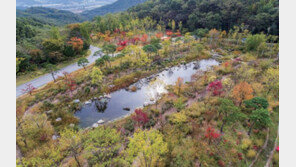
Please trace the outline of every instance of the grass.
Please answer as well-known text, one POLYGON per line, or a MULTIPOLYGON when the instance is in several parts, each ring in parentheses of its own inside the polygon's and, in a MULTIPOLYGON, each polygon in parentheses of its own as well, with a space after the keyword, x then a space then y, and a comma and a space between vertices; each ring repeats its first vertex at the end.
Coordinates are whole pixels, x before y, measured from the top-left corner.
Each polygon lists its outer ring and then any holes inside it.
MULTIPOLYGON (((22 84, 26 83, 43 75, 47 73, 47 71, 43 68, 41 68, 35 71, 28 72, 19 76, 16 77, 16 86, 18 86, 22 84)), ((75 58, 64 62, 62 62, 58 64, 57 65, 58 70, 59 70, 65 67, 78 61, 81 57, 78 57, 75 58)), ((90 55, 91 54, 90 49, 86 54, 82 56, 82 57, 86 57, 90 55)))

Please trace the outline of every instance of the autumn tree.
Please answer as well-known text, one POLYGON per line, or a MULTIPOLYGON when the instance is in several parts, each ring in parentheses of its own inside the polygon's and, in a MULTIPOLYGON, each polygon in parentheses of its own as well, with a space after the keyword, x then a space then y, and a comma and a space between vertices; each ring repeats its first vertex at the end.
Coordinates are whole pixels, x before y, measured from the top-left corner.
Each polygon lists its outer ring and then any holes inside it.
POLYGON ((45 67, 47 72, 51 73, 52 77, 54 81, 55 83, 56 81, 56 80, 54 76, 57 72, 58 69, 55 65, 51 64, 47 64, 45 67))
POLYGON ((86 70, 85 66, 89 63, 88 59, 84 58, 80 58, 77 63, 79 67, 80 66, 81 66, 86 70))
POLYGON ((33 92, 36 88, 30 83, 28 84, 26 84, 26 88, 22 89, 22 92, 25 93, 29 93, 31 96, 33 92))
POLYGON ((146 113, 141 110, 143 109, 136 109, 134 115, 132 115, 132 119, 136 122, 138 127, 141 127, 145 125, 149 120, 149 119, 146 113))
POLYGON ((75 130, 71 129, 64 129, 60 134, 59 144, 62 152, 63 152, 67 155, 73 156, 76 162, 78 167, 80 167, 82 166, 78 158, 79 155, 82 150, 82 136, 80 131, 76 132, 75 130))
POLYGON ((83 40, 81 38, 73 37, 68 42, 68 43, 71 47, 72 45, 73 50, 77 51, 75 52, 79 54, 82 50, 83 48, 83 40))
POLYGON ((248 133, 248 135, 250 135, 253 128, 253 127, 260 128, 264 128, 268 126, 272 123, 272 121, 270 117, 270 115, 267 109, 262 108, 258 109, 257 109, 251 112, 253 113, 250 115, 250 119, 251 123, 248 133))
POLYGON ((20 146, 23 151, 26 152, 35 148, 40 144, 42 144, 50 140, 54 132, 54 130, 51 124, 47 119, 47 118, 46 114, 29 114, 24 116, 23 117, 23 118, 18 120, 17 124, 16 135, 16 139, 18 146, 20 146))
POLYGON ((92 80, 91 81, 92 84, 94 85, 98 85, 102 83, 103 79, 103 74, 99 68, 95 67, 94 66, 90 75, 92 80))
POLYGON ((251 85, 246 82, 242 82, 238 84, 233 88, 233 92, 232 94, 234 98, 239 105, 241 105, 243 100, 248 100, 252 98, 253 96, 253 90, 251 86, 251 85))
POLYGON ((165 161, 164 160, 163 156, 168 152, 168 147, 166 142, 164 141, 163 136, 158 130, 150 129, 152 130, 138 130, 138 131, 134 133, 133 137, 130 137, 129 140, 128 148, 126 151, 128 155, 128 161, 132 164, 135 160, 139 162, 141 166, 145 167, 158 166, 161 162, 165 161))
POLYGON ((82 155, 88 160, 88 164, 91 166, 110 166, 112 163, 112 159, 113 161, 116 157, 119 150, 121 146, 121 142, 120 144, 121 138, 120 133, 115 130, 117 129, 107 128, 106 128, 102 126, 99 127, 94 129, 90 131, 85 137, 85 141, 83 142, 85 153, 82 155))
POLYGON ((174 91, 178 96, 180 96, 184 87, 184 82, 183 78, 179 77, 178 78, 175 84, 174 91))

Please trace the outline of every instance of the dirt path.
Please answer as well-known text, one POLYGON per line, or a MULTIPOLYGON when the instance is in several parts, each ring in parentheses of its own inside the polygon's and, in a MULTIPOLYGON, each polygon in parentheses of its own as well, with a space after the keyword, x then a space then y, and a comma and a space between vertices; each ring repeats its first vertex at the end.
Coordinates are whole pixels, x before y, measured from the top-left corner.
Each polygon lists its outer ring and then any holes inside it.
POLYGON ((274 146, 273 150, 271 151, 269 157, 265 166, 266 167, 270 167, 270 166, 272 162, 273 156, 276 149, 278 139, 279 135, 279 130, 277 133, 277 138, 275 139, 274 146))

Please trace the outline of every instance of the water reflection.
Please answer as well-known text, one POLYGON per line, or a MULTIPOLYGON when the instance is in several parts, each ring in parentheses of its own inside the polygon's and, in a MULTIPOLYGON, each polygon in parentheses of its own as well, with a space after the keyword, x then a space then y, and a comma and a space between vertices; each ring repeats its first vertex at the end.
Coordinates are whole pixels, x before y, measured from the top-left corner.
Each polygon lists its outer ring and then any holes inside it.
POLYGON ((94 123, 101 119, 105 121, 113 120, 127 115, 131 113, 138 107, 144 106, 148 104, 154 103, 162 94, 167 92, 166 87, 168 85, 176 84, 175 83, 179 77, 183 78, 183 82, 187 82, 191 80, 191 76, 199 70, 202 71, 206 71, 210 67, 218 64, 218 62, 213 59, 204 60, 197 62, 193 62, 188 64, 170 68, 150 77, 144 78, 140 80, 136 83, 132 85, 130 85, 139 88, 134 92, 124 89, 119 90, 110 94, 111 99, 107 99, 100 101, 98 101, 103 99, 94 100, 92 103, 83 106, 80 110, 75 113, 75 117, 76 115, 80 120, 79 126, 83 128, 90 126, 94 123))

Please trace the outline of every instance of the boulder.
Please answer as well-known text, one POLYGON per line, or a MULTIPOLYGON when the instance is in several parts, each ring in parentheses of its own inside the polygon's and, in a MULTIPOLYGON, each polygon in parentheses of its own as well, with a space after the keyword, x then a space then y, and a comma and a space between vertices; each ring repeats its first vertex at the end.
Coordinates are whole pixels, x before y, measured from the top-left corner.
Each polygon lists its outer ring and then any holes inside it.
POLYGON ((96 122, 99 124, 101 124, 105 122, 105 121, 101 119, 96 122))
POLYGON ((123 110, 130 111, 130 108, 126 107, 124 108, 123 109, 123 110))
POLYGON ((95 122, 92 126, 93 128, 97 128, 99 125, 96 123, 95 122))
POLYGON ((73 103, 79 103, 81 101, 79 99, 75 99, 74 101, 73 99, 73 103))
POLYGON ((63 119, 59 117, 54 121, 58 122, 62 120, 63 119))
POLYGON ((48 110, 50 111, 46 111, 46 114, 49 114, 53 112, 52 110, 48 110))

